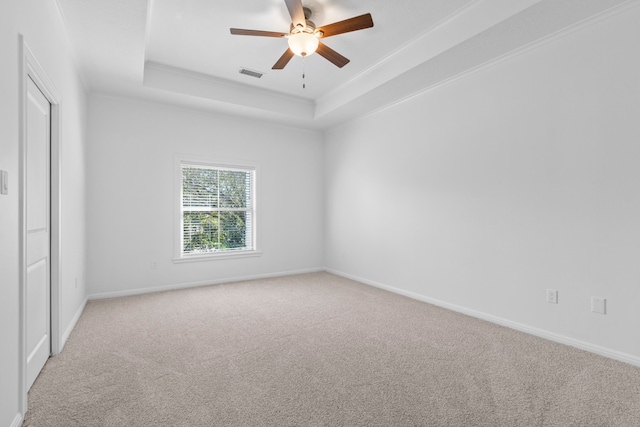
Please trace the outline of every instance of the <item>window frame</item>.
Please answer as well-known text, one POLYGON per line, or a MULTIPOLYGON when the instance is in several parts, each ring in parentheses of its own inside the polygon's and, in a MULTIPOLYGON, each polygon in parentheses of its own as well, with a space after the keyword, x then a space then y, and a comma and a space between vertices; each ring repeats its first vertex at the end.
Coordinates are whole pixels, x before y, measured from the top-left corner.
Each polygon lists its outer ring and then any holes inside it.
POLYGON ((174 252, 173 263, 205 261, 224 259, 254 257, 263 254, 259 248, 260 241, 259 234, 260 229, 257 197, 258 191, 258 180, 259 168, 257 163, 240 160, 222 159, 207 159, 199 156, 181 155, 174 155, 174 162, 174 252), (183 253, 183 220, 182 199, 183 195, 182 178, 182 165, 202 166, 208 168, 244 171, 252 173, 251 213, 252 221, 251 237, 253 244, 253 249, 235 250, 190 254, 183 253))

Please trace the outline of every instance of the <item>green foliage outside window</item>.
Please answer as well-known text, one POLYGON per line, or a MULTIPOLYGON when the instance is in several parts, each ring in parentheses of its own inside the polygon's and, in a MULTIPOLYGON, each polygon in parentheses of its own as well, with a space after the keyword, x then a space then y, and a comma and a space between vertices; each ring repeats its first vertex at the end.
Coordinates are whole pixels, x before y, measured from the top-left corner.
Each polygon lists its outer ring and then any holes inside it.
POLYGON ((183 253, 187 254, 234 250, 251 249, 251 193, 252 177, 250 171, 218 169, 207 167, 192 166, 183 165, 182 172, 183 200, 183 253))

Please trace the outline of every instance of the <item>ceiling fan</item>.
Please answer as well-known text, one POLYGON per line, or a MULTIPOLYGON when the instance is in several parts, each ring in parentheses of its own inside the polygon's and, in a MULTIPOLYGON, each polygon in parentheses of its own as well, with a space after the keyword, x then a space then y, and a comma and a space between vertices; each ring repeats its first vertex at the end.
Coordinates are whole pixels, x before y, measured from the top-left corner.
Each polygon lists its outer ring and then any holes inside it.
POLYGON ((292 20, 289 33, 244 29, 230 28, 230 34, 268 37, 287 38, 289 47, 271 69, 277 70, 283 69, 294 55, 307 56, 316 52, 337 66, 341 68, 347 64, 349 60, 320 41, 320 39, 340 34, 373 27, 373 21, 370 13, 316 28, 315 24, 309 20, 311 16, 311 10, 303 6, 301 0, 284 0, 292 20))

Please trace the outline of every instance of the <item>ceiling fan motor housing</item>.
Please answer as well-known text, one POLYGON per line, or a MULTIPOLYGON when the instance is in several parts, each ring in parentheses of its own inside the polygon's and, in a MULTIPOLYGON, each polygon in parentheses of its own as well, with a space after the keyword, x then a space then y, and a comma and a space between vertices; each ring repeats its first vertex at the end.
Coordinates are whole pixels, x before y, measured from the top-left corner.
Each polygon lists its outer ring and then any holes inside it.
POLYGON ((316 26, 314 22, 307 19, 305 20, 306 24, 305 28, 300 27, 296 27, 293 23, 290 26, 290 32, 293 34, 299 32, 304 32, 312 34, 316 31, 316 26))
POLYGON ((310 19, 312 12, 308 7, 304 7, 305 24, 305 28, 300 27, 296 27, 292 22, 290 28, 290 34, 295 34, 301 32, 312 34, 319 38, 320 38, 325 34, 321 31, 316 29, 316 24, 312 21, 310 19))

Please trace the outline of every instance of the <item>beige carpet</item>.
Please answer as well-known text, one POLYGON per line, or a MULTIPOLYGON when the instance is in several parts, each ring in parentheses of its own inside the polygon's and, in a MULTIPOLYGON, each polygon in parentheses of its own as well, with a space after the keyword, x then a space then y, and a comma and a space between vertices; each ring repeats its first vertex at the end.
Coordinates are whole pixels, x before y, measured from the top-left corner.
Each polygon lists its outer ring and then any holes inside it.
POLYGON ((303 275, 89 302, 62 354, 49 360, 30 392, 25 426, 489 426, 640 426, 640 369, 324 273, 303 275))

